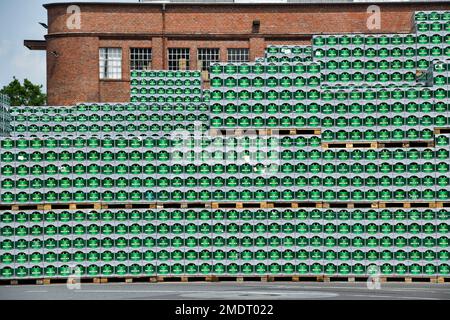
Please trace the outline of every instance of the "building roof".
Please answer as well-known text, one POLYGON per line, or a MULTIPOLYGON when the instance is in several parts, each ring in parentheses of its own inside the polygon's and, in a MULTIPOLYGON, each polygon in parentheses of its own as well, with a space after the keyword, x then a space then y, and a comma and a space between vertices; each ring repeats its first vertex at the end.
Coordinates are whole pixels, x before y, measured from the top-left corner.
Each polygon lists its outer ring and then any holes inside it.
POLYGON ((355 4, 367 4, 371 3, 390 4, 396 4, 400 5, 405 4, 419 4, 442 3, 448 3, 448 0, 264 0, 264 2, 256 0, 136 0, 136 3, 130 2, 70 2, 60 3, 62 2, 49 3, 42 5, 46 8, 61 5, 67 6, 69 4, 82 6, 83 5, 131 6, 140 5, 158 5, 162 4, 181 5, 259 5, 257 6, 265 5, 287 5, 294 4, 292 5, 305 4, 344 4, 348 5, 355 4))
POLYGON ((45 40, 24 40, 24 46, 28 48, 30 50, 46 50, 47 45, 45 40))

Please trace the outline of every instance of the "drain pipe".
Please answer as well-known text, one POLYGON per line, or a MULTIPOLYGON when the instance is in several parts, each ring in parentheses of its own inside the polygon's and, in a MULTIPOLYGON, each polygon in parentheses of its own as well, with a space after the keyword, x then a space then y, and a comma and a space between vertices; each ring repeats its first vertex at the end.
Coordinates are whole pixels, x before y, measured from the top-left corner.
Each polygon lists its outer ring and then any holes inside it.
POLYGON ((167 65, 166 58, 167 60, 166 48, 167 44, 166 46, 166 3, 163 3, 162 6, 162 54, 163 62, 162 69, 165 70, 167 69, 167 65))

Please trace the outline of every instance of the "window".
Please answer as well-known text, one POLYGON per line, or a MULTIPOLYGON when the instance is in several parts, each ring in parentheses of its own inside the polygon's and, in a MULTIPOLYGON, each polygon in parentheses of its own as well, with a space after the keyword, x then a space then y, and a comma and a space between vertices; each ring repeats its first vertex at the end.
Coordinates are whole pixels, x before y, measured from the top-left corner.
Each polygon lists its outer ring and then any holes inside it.
POLYGON ((122 79, 122 48, 100 48, 100 79, 122 79))
POLYGON ((198 49, 198 67, 201 67, 201 70, 209 70, 211 63, 219 62, 219 49, 217 48, 212 49, 206 48, 202 48, 198 49))
POLYGON ((148 48, 131 48, 130 51, 130 70, 149 70, 151 69, 152 57, 152 49, 148 48))
POLYGON ((228 49, 228 62, 233 62, 231 63, 240 62, 249 62, 249 49, 245 48, 238 48, 240 49, 230 48, 232 49, 228 49))
POLYGON ((189 48, 172 48, 168 49, 168 64, 169 70, 189 70, 189 66, 190 54, 189 48))

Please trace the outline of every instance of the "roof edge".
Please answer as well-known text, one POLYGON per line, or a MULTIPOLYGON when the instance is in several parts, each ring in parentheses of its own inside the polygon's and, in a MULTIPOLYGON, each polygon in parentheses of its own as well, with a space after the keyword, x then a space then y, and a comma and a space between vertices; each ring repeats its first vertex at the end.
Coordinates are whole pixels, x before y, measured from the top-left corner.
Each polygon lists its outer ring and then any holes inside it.
POLYGON ((391 5, 389 4, 398 5, 425 4, 439 4, 443 5, 448 3, 447 1, 437 0, 414 0, 405 2, 393 1, 386 0, 388 1, 358 2, 345 2, 347 1, 324 3, 318 2, 316 3, 312 2, 308 3, 302 2, 294 3, 296 2, 276 3, 228 3, 224 2, 220 3, 214 2, 209 3, 205 2, 204 3, 198 2, 138 2, 134 3, 126 2, 58 2, 42 4, 45 9, 52 7, 64 5, 64 6, 73 5, 95 5, 104 6, 108 5, 123 6, 159 6, 163 5, 170 6, 183 6, 187 5, 192 6, 261 6, 292 6, 299 5, 297 6, 318 5, 362 5, 366 6, 370 4, 385 5, 391 5))

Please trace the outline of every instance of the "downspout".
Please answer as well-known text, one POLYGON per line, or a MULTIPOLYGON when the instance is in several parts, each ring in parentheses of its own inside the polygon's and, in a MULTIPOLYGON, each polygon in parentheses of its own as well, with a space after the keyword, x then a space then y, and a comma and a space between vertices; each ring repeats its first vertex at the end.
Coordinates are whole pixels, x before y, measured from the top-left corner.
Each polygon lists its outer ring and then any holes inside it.
POLYGON ((165 70, 167 69, 167 56, 168 58, 166 51, 166 26, 166 5, 164 2, 162 5, 162 56, 163 62, 162 69, 165 70))

